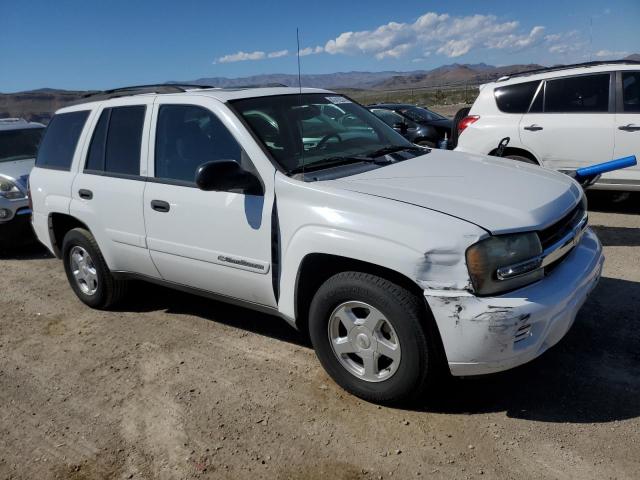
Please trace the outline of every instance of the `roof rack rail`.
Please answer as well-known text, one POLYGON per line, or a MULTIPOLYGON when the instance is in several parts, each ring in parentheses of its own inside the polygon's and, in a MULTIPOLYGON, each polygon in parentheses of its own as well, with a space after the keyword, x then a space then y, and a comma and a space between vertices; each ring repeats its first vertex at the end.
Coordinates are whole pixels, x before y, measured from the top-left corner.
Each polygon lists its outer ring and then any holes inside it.
POLYGON ((141 89, 141 93, 164 93, 157 90, 167 89, 173 92, 185 92, 191 89, 203 89, 216 88, 208 85, 188 84, 169 83, 167 84, 156 84, 140 85, 123 87, 101 91, 87 93, 81 98, 87 98, 95 96, 103 96, 106 98, 114 98, 129 95, 141 89))
POLYGON ((506 80, 517 77, 531 75, 535 74, 583 67, 588 67, 611 64, 619 64, 640 65, 640 61, 630 60, 611 60, 609 61, 595 61, 564 65, 560 65, 536 69, 528 70, 502 76, 495 81, 497 82, 506 81, 506 80))

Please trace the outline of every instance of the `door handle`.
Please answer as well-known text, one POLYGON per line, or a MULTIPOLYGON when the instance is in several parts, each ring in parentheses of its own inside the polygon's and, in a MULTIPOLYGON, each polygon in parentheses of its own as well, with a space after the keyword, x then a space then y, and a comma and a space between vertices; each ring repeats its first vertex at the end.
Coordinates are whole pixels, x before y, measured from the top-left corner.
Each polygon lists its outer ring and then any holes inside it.
POLYGON ((83 199, 90 200, 93 198, 93 194, 92 191, 85 189, 80 189, 78 192, 79 196, 83 199))
POLYGON ((619 130, 631 132, 636 131, 640 131, 640 125, 630 124, 626 124, 628 125, 619 126, 618 128, 619 130))
POLYGON ((160 212, 165 213, 170 211, 170 205, 168 202, 161 200, 152 200, 151 203, 151 208, 156 211, 160 212))
POLYGON ((532 131, 536 131, 543 130, 543 127, 535 124, 531 124, 533 125, 526 126, 525 125, 524 130, 532 131))

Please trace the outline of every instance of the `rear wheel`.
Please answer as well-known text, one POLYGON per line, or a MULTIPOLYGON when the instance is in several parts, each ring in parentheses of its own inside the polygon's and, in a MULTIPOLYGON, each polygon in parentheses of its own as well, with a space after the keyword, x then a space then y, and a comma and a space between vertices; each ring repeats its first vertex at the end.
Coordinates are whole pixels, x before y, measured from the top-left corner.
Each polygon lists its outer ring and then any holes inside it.
POLYGON ((398 285, 378 276, 357 272, 343 272, 332 277, 319 288, 311 304, 309 318, 309 331, 312 343, 321 363, 331 377, 346 390, 366 400, 381 403, 403 403, 419 397, 435 379, 440 369, 440 356, 435 328, 418 296, 398 285))
POLYGON ((65 270, 69 283, 80 300, 92 308, 105 309, 115 305, 124 295, 126 281, 115 279, 108 268, 94 238, 90 232, 81 228, 76 228, 69 231, 64 237, 62 251, 65 270))

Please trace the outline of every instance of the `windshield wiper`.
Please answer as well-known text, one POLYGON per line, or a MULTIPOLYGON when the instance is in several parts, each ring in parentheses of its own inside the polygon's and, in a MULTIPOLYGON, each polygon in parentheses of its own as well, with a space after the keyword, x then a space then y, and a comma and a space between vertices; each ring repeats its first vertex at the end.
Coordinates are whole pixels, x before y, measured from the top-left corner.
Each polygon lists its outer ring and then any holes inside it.
POLYGON ((367 155, 367 157, 372 158, 378 157, 392 153, 408 150, 411 151, 421 151, 427 153, 428 149, 422 147, 416 146, 405 146, 391 145, 379 149, 367 155))
POLYGON ((386 160, 376 159, 366 156, 350 156, 335 156, 326 158, 319 162, 311 163, 307 165, 297 167, 292 169, 287 172, 289 174, 301 173, 303 171, 313 171, 326 168, 354 163, 362 162, 380 164, 386 164, 391 162, 386 160))

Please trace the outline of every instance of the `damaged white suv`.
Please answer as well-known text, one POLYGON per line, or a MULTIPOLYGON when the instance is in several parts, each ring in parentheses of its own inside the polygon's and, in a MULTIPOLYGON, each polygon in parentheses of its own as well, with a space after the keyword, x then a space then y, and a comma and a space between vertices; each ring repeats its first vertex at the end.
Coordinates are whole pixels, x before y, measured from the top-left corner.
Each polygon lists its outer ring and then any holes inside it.
POLYGON ((399 402, 422 396, 438 373, 448 369, 453 375, 476 375, 504 370, 534 359, 564 336, 600 275, 603 262, 601 244, 587 225, 585 198, 579 185, 565 175, 506 160, 416 147, 361 106, 336 93, 314 89, 268 88, 246 89, 202 89, 165 87, 110 92, 106 99, 62 109, 55 115, 46 133, 31 178, 34 228, 40 240, 62 260, 72 288, 82 301, 95 308, 111 307, 126 291, 128 278, 141 279, 270 312, 309 334, 320 361, 337 383, 356 395, 377 402, 399 402), (347 114, 337 120, 322 112, 335 103, 347 114))

